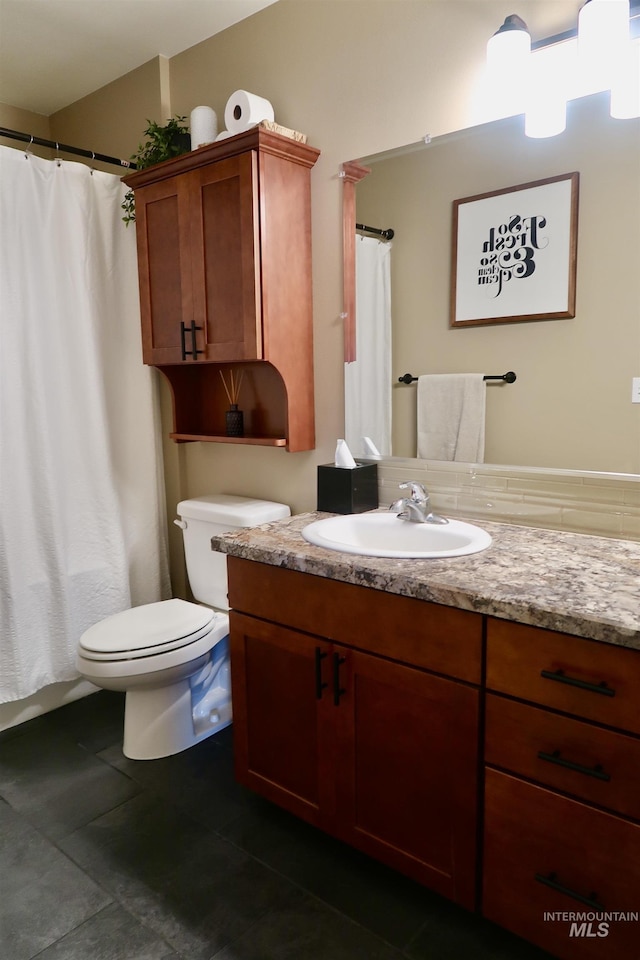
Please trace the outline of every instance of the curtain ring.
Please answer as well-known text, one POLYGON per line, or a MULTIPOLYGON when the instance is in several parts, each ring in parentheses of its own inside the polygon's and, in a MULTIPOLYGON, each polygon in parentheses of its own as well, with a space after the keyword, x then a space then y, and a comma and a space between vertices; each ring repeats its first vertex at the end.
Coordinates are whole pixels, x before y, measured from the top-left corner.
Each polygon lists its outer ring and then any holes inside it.
POLYGON ((60 143, 56 142, 56 164, 59 168, 61 165, 61 161, 59 155, 59 144, 60 143))
POLYGON ((30 135, 30 139, 29 143, 25 149, 25 154, 24 152, 25 159, 29 159, 31 155, 31 152, 30 148, 33 143, 33 139, 34 139, 33 135, 30 135))

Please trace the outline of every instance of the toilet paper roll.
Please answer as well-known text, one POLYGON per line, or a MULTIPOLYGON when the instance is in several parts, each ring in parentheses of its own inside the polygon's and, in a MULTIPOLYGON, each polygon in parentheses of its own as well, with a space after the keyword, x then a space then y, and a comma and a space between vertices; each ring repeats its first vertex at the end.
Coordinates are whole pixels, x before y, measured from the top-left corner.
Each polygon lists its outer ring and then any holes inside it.
POLYGON ((225 108, 225 120, 226 128, 233 134, 240 133, 258 124, 263 120, 274 121, 274 111, 270 101, 244 90, 238 90, 230 96, 225 108))
POLYGON ((193 150, 206 144, 213 143, 216 139, 218 128, 217 116, 215 112, 211 107, 205 106, 198 106, 191 111, 190 120, 191 146, 193 150))
POLYGON ((220 132, 216 137, 216 141, 222 140, 234 135, 230 132, 231 131, 225 129, 220 132))

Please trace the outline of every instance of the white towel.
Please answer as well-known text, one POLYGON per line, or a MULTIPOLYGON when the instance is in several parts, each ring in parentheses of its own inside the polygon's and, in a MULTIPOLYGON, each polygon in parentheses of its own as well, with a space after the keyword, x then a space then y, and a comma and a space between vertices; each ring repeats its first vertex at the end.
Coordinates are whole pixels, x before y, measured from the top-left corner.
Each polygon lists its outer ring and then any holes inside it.
POLYGON ((482 463, 484 459, 486 393, 486 385, 482 374, 445 374, 419 376, 417 390, 417 454, 419 458, 441 460, 482 463))

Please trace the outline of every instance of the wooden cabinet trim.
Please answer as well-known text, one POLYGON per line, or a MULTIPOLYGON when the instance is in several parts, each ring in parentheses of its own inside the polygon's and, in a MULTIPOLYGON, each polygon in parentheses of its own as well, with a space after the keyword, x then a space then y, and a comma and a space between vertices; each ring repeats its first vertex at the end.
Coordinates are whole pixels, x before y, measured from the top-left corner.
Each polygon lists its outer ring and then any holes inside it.
POLYGON ((356 161, 351 161, 342 164, 343 190, 343 309, 344 337, 344 362, 356 361, 356 287, 355 266, 356 250, 355 246, 356 204, 355 186, 370 173, 370 169, 356 161))
POLYGON ((122 179, 127 187, 135 190, 148 184, 186 173, 217 161, 238 155, 252 149, 257 149, 290 159, 309 168, 313 167, 321 153, 318 149, 308 144, 304 144, 277 133, 267 132, 257 126, 245 132, 186 153, 149 168, 133 172, 122 179))

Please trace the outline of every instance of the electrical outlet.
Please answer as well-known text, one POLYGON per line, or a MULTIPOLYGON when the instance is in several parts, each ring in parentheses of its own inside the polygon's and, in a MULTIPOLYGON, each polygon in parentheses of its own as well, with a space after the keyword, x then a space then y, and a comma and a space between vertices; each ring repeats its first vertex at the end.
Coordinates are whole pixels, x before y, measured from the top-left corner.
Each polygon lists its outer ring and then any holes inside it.
POLYGON ((632 386, 631 403, 640 403, 640 377, 633 377, 632 380, 632 386))

